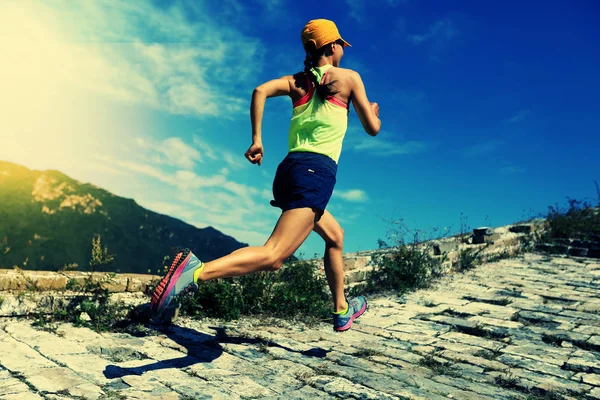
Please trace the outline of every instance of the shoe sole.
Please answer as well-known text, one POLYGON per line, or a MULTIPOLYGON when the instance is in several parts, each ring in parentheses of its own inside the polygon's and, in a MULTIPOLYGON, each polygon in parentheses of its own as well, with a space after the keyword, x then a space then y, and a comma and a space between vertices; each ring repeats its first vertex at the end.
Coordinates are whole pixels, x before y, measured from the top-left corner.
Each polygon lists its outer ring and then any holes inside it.
POLYGON ((343 326, 338 328, 334 327, 334 331, 339 332, 343 332, 349 330, 352 325, 353 321, 360 317, 362 315, 363 315, 367 308, 367 302, 365 299, 365 302, 363 306, 357 313, 352 316, 350 320, 347 324, 343 326))
MULTIPOLYGON (((172 288, 171 282, 174 275, 178 278, 181 274, 180 269, 181 265, 187 265, 192 253, 189 249, 185 249, 178 252, 175 257, 166 275, 161 279, 154 292, 151 301, 151 310, 155 312, 159 311, 163 303, 165 294, 169 293, 172 288)), ((172 282, 175 283, 176 279, 172 282)))

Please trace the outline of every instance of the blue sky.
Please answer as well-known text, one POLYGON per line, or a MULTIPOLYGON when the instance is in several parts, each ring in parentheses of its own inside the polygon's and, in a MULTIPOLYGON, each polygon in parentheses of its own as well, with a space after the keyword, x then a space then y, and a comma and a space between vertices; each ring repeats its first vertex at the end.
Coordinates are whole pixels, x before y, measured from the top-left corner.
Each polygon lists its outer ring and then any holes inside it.
MULTIPOLYGON (((268 100, 262 129, 266 156, 261 167, 249 164, 242 155, 250 144, 249 102, 253 88, 264 81, 302 70, 304 56, 299 37, 302 26, 312 18, 332 18, 353 47, 347 50, 340 66, 357 70, 363 78, 369 99, 381 105, 382 130, 375 139, 364 133, 353 110, 339 165, 337 188, 328 208, 346 230, 346 252, 376 248, 379 237, 385 240, 390 220, 402 219, 412 229, 446 228, 456 233, 465 217, 469 227, 505 225, 545 211, 549 205, 564 205, 567 197, 597 200, 594 180, 600 180, 600 100, 600 51, 600 6, 592 1, 507 2, 386 0, 377 1, 355 0, 300 3, 286 0, 156 1, 3 1, 0 5, 0 52, 5 60, 0 68, 0 110, 6 114, 0 121, 0 158, 36 169, 58 169, 78 180, 95 184, 152 210, 179 218, 198 227, 213 226, 241 241, 260 246, 268 237, 280 213, 269 204, 271 184, 277 165, 286 154, 291 102, 285 98, 268 100)), ((299 251, 308 257, 323 250, 322 240, 313 233, 299 251)))

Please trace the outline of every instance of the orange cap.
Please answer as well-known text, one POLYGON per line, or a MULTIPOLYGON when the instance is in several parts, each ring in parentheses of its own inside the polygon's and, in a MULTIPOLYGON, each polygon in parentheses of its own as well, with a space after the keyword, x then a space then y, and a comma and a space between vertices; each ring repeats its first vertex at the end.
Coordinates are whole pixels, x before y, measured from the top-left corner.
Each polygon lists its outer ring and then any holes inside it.
POLYGON ((343 42, 345 47, 351 45, 342 38, 334 22, 326 19, 318 19, 309 21, 303 29, 301 35, 302 42, 304 47, 309 42, 314 42, 317 49, 318 49, 327 44, 334 42, 340 38, 343 42))

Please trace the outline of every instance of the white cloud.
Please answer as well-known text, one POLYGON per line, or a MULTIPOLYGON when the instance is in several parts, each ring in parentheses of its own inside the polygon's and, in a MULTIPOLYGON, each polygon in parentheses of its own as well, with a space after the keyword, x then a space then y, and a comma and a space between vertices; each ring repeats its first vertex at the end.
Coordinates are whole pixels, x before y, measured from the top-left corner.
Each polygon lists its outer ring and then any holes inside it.
POLYGON ((511 123, 516 123, 521 121, 528 117, 531 113, 531 111, 529 110, 522 110, 518 112, 510 118, 507 120, 511 123))
POLYGON ((442 40, 446 41, 452 39, 459 33, 454 23, 451 19, 447 18, 446 19, 442 19, 435 22, 430 25, 425 33, 421 34, 414 34, 409 36, 408 40, 414 44, 419 45, 432 40, 442 40))
POLYGON ((363 138, 352 139, 348 141, 349 149, 358 152, 381 156, 405 155, 422 153, 427 150, 429 146, 426 142, 413 140, 402 143, 390 142, 392 141, 377 137, 373 138, 369 137, 370 138, 361 137, 363 138))
POLYGON ((163 140, 157 141, 147 138, 137 137, 135 140, 137 149, 143 148, 153 152, 148 156, 153 163, 167 165, 187 169, 193 168, 198 162, 202 162, 202 158, 200 152, 187 144, 180 137, 171 137, 163 140))
POLYGON ((345 0, 346 4, 348 8, 348 14, 357 21, 359 22, 361 21, 363 16, 364 16, 364 9, 365 1, 363 0, 345 0))
POLYGON ((203 156, 215 161, 225 162, 230 169, 237 170, 245 169, 249 165, 243 156, 244 155, 236 155, 227 149, 208 143, 195 134, 193 140, 194 145, 200 149, 203 156))
POLYGON ((106 96, 121 103, 142 105, 178 114, 231 116, 242 111, 248 100, 237 97, 239 85, 247 84, 247 78, 261 69, 261 62, 257 60, 261 47, 257 39, 245 37, 232 26, 219 25, 205 12, 193 21, 187 18, 180 3, 166 8, 155 7, 149 2, 119 2, 100 0, 91 2, 8 2, 8 17, 1 19, 3 42, 3 56, 12 61, 4 75, 26 79, 37 76, 51 77, 52 82, 80 88, 106 96), (227 69, 216 68, 224 64, 228 65, 227 69), (32 28, 22 32, 25 25, 32 28))
POLYGON ((93 158, 97 161, 105 163, 109 167, 117 167, 122 170, 126 170, 140 174, 150 176, 164 183, 173 184, 175 183, 174 178, 169 174, 150 164, 128 160, 117 159, 108 155, 95 155, 93 158))
POLYGON ((355 202, 362 203, 368 201, 368 197, 366 193, 362 190, 358 189, 354 189, 346 190, 335 189, 333 195, 342 199, 349 202, 355 202))
POLYGON ((499 140, 489 140, 489 141, 478 143, 464 148, 459 151, 463 156, 470 157, 474 157, 488 154, 493 152, 503 143, 499 140))
POLYGON ((439 62, 442 54, 443 54, 449 50, 451 41, 454 40, 459 33, 456 22, 448 16, 447 18, 441 19, 431 24, 424 33, 408 35, 407 40, 416 46, 424 46, 428 55, 430 60, 434 62, 439 62))

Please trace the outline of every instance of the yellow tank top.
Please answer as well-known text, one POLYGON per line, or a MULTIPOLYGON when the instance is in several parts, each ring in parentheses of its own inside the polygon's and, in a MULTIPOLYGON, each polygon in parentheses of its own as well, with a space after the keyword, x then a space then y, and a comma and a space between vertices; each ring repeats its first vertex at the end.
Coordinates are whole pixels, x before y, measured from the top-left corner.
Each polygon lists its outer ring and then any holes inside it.
MULTIPOLYGON (((348 105, 332 96, 323 99, 317 94, 313 84, 309 78, 308 87, 308 93, 301 99, 294 103, 288 138, 289 152, 311 152, 326 155, 338 163, 342 148, 342 144, 348 125, 348 105)), ((329 64, 321 67, 312 68, 311 72, 317 77, 317 82, 323 82, 327 71, 333 66, 329 64)))

